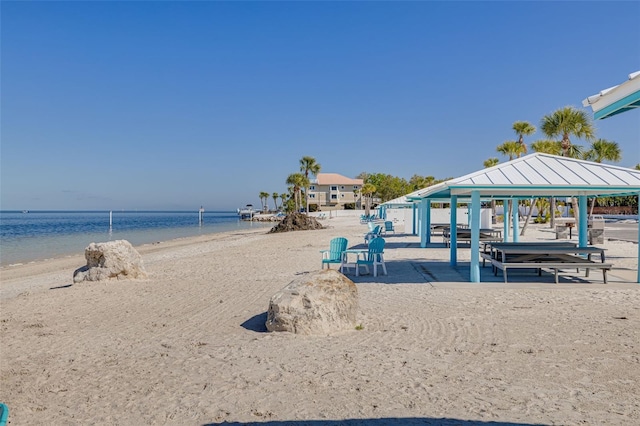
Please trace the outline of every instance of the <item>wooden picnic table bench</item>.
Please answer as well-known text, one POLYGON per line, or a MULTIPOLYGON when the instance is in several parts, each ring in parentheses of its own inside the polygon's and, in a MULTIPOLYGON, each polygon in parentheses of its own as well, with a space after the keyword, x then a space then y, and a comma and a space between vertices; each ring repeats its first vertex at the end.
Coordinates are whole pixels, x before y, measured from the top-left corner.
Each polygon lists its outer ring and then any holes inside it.
POLYGON ((450 223, 432 223, 430 226, 430 233, 432 236, 439 235, 444 235, 444 231, 449 229, 450 227, 450 223))
MULTIPOLYGON (((502 241, 502 230, 490 228, 481 228, 479 231, 479 242, 497 242, 502 241)), ((465 228, 457 228, 456 233, 456 238, 457 242, 471 242, 471 229, 465 228)), ((443 232, 443 241, 448 248, 451 243, 451 232, 449 228, 445 228, 443 232)))
POLYGON ((480 256, 483 260, 482 266, 485 267, 485 262, 487 261, 491 262, 492 259, 496 259, 500 260, 501 253, 497 251, 497 248, 504 247, 512 248, 515 247, 529 248, 548 247, 560 247, 569 248, 578 247, 577 243, 568 241, 564 242, 550 241, 544 242, 496 242, 486 241, 481 243, 483 247, 480 256))
POLYGON ((565 268, 586 269, 585 276, 589 276, 589 269, 601 269, 603 273, 603 281, 607 284, 607 277, 606 272, 611 269, 612 265, 605 262, 605 249, 597 247, 580 247, 561 244, 532 245, 524 246, 518 243, 503 243, 492 245, 492 252, 491 262, 494 269, 494 275, 497 275, 497 270, 502 269, 505 283, 507 282, 507 270, 511 268, 524 269, 536 269, 540 276, 542 268, 553 269, 555 274, 555 282, 558 283, 558 271, 565 268), (600 254, 600 262, 593 261, 590 257, 594 254, 600 254))

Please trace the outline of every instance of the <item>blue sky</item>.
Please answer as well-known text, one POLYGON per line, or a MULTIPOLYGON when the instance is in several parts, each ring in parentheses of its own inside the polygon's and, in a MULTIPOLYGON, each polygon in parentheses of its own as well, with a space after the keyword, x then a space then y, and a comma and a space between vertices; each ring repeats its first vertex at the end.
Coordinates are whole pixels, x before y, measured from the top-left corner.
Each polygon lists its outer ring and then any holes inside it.
MULTIPOLYGON (((498 156, 495 146, 515 138, 511 124, 522 119, 538 126, 543 116, 569 104, 581 108, 582 99, 626 80, 629 73, 640 70, 640 2, 19 2, 1 2, 1 209, 161 209, 196 210, 201 204, 208 210, 234 209, 248 203, 259 204, 259 191, 286 193, 286 176, 299 170, 299 158, 313 155, 325 171, 353 177, 364 171, 410 178, 414 174, 454 178, 480 169, 485 159, 498 156)), ((623 152, 622 167, 640 163, 640 112, 632 111, 596 123, 598 137, 618 142, 623 152)), ((539 132, 525 140, 529 143, 544 137, 539 132)))

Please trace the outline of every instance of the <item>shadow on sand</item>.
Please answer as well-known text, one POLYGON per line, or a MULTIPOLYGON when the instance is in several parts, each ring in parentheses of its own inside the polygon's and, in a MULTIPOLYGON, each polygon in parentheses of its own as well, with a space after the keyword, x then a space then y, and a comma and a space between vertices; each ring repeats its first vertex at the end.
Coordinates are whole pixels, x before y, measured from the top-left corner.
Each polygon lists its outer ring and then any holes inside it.
POLYGON ((73 284, 65 284, 67 285, 62 285, 54 287, 50 287, 49 289, 51 290, 60 289, 69 288, 73 286, 73 284))
POLYGON ((416 417, 412 418, 387 418, 365 419, 325 420, 285 421, 246 422, 232 422, 212 423, 204 424, 203 426, 223 425, 234 426, 252 425, 261 426, 370 426, 388 426, 411 425, 438 426, 525 426, 542 425, 539 423, 521 423, 490 421, 479 421, 445 418, 439 418, 416 417))
POLYGON ((266 324, 267 316, 267 312, 263 312, 252 317, 241 324, 242 327, 248 330, 256 332, 263 333, 267 332, 266 324))

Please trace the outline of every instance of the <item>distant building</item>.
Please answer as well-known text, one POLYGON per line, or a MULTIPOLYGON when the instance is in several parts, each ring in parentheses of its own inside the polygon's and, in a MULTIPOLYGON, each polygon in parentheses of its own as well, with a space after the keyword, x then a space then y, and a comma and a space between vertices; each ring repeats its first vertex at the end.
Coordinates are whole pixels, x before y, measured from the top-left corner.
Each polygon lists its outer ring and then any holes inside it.
POLYGON ((309 188, 309 205, 316 204, 319 210, 331 210, 344 209, 345 204, 353 204, 356 209, 362 208, 360 191, 363 185, 363 180, 350 178, 334 173, 319 173, 316 178, 311 180, 311 184, 309 188))

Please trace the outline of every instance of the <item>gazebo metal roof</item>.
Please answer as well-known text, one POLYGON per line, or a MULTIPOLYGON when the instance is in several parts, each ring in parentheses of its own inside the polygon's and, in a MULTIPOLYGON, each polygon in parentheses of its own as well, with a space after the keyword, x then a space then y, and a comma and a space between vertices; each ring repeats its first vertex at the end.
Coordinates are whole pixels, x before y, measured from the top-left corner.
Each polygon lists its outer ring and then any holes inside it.
POLYGON ((582 103, 584 107, 591 106, 594 113, 594 119, 604 119, 617 114, 636 108, 640 108, 640 70, 629 75, 629 79, 625 82, 621 84, 601 91, 597 94, 584 99, 582 103))
MULTIPOLYGON (((500 199, 540 197, 578 197, 579 217, 578 225, 579 247, 587 246, 587 198, 592 197, 628 195, 640 196, 640 171, 621 167, 541 153, 536 153, 422 189, 406 196, 408 200, 416 202, 419 206, 421 246, 426 247, 430 240, 430 202, 448 200, 451 204, 468 203, 471 207, 470 213, 471 245, 475 247, 479 246, 479 213, 481 199, 496 198, 500 199)), ((470 281, 479 282, 479 256, 476 250, 471 250, 470 281)), ((457 245, 452 238, 450 260, 452 265, 456 265, 457 245)), ((513 209, 513 228, 517 230, 517 209, 513 209)), ((503 235, 506 241, 509 228, 505 219, 503 235)), ((456 221, 453 208, 451 214, 451 226, 455 227, 456 221)), ((513 241, 517 242, 517 233, 513 233, 513 241)), ((638 282, 640 282, 640 271, 638 271, 638 282)))
POLYGON ((516 159, 420 190, 406 196, 408 200, 433 199, 443 199, 455 195, 459 198, 470 197, 472 191, 479 191, 481 197, 485 198, 565 196, 585 195, 590 196, 611 196, 637 194, 640 190, 640 171, 621 167, 541 153, 535 153, 516 159))

